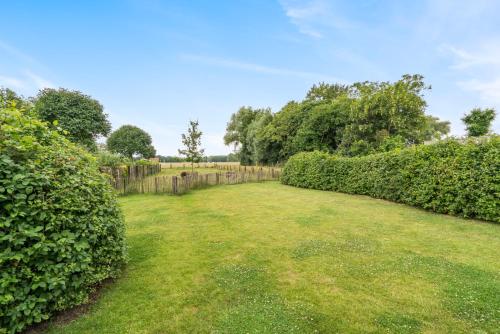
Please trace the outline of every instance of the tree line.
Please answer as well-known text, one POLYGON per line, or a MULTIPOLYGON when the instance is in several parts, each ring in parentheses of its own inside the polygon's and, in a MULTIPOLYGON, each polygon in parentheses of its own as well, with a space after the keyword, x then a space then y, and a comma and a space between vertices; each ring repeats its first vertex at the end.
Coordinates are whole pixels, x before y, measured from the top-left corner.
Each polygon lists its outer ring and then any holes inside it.
MULTIPOLYGON (((350 85, 321 83, 312 86, 302 101, 290 101, 277 112, 273 113, 270 108, 258 109, 250 107, 242 107, 232 115, 227 125, 224 139, 225 145, 233 145, 242 164, 275 164, 285 161, 297 152, 318 150, 345 156, 360 156, 378 152, 382 152, 439 139, 448 134, 450 130, 450 122, 442 120, 426 113, 427 104, 424 98, 424 93, 432 88, 424 83, 423 76, 418 75, 403 75, 401 79, 395 82, 360 82, 350 85)), ((493 109, 475 109, 463 118, 469 135, 482 135, 487 133, 495 114, 493 109)))
MULTIPOLYGON (((85 148, 96 155, 100 164, 107 165, 119 165, 127 161, 131 161, 135 159, 148 159, 156 156, 156 151, 153 145, 151 136, 145 131, 134 125, 124 125, 112 132, 108 116, 99 102, 91 97, 78 91, 73 91, 62 88, 56 89, 48 88, 40 90, 36 97, 26 99, 7 88, 0 88, 0 107, 18 106, 35 117, 47 123, 49 127, 56 130, 65 135, 67 139, 85 148), (98 144, 97 139, 102 136, 107 137, 106 144, 98 144)), ((201 138, 202 132, 198 130, 198 121, 190 121, 188 133, 182 135, 182 141, 185 148, 178 151, 184 157, 179 159, 194 163, 199 162, 205 159, 201 145, 201 138)))

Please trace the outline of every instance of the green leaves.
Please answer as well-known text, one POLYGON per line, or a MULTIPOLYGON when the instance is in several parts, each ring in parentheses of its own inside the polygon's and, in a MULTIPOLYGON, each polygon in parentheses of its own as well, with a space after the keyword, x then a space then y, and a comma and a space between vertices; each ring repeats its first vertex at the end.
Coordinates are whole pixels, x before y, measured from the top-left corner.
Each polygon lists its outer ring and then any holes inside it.
POLYGON ((109 134, 111 126, 101 104, 96 100, 78 91, 72 91, 64 89, 53 89, 47 88, 40 91, 35 100, 34 109, 38 116, 43 120, 49 123, 52 128, 61 132, 69 139, 75 143, 78 143, 91 150, 95 150, 96 146, 95 139, 101 135, 105 136, 109 134))
POLYGON ((94 160, 87 153, 70 142, 57 132, 49 129, 45 123, 31 117, 26 112, 12 108, 0 109, 0 209, 0 333, 16 333, 33 323, 47 319, 53 312, 74 306, 85 301, 94 284, 105 278, 116 276, 125 261, 124 228, 122 215, 116 202, 115 195, 104 175, 100 174, 94 160))
POLYGON ((126 157, 131 158, 135 156, 139 156, 143 158, 150 158, 155 156, 156 152, 152 144, 151 136, 143 130, 133 125, 124 125, 112 133, 107 140, 107 146, 108 150, 114 153, 120 154, 126 157))
POLYGON ((486 140, 476 142, 470 141, 465 143, 449 140, 430 145, 424 145, 356 158, 345 158, 318 152, 300 153, 290 158, 284 167, 281 181, 285 184, 301 187, 361 194, 403 203, 438 212, 500 222, 500 136, 493 136, 486 140))

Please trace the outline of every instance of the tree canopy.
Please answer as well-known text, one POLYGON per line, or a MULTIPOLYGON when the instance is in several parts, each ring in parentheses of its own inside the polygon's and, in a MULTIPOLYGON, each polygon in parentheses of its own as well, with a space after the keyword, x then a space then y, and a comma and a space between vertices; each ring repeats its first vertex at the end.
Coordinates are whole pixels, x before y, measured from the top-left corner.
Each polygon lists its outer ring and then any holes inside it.
POLYGON ((96 139, 100 136, 105 136, 109 134, 111 127, 106 115, 103 111, 103 106, 96 100, 78 91, 71 91, 63 88, 57 89, 46 88, 40 91, 35 99, 34 108, 40 119, 48 122, 51 127, 59 127, 65 131, 67 137, 72 141, 80 144, 93 151, 96 151, 96 139))
POLYGON ((486 135, 490 130, 491 125, 496 116, 495 110, 491 108, 481 109, 476 107, 463 117, 462 120, 465 124, 468 135, 474 137, 486 135))
POLYGON ((430 87, 425 84, 421 75, 405 75, 397 82, 359 82, 351 85, 319 83, 311 88, 302 102, 290 101, 279 111, 273 114, 269 109, 254 109, 250 107, 243 107, 233 114, 227 126, 224 140, 227 145, 234 145, 242 164, 271 164, 284 161, 297 152, 318 150, 350 156, 364 155, 419 143, 441 137, 449 132, 449 122, 425 114, 427 105, 423 95, 430 87))
POLYGON ((112 133, 107 140, 107 147, 110 152, 118 153, 130 158, 139 157, 148 159, 155 156, 156 152, 153 146, 151 137, 148 133, 136 126, 130 125, 124 125, 112 133))

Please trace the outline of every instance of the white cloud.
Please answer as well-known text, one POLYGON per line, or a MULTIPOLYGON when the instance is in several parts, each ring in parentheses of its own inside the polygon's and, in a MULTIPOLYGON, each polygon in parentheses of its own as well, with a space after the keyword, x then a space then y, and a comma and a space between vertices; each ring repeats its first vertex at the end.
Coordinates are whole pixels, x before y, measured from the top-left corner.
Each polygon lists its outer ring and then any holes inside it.
POLYGON ((0 87, 4 87, 16 90, 21 93, 26 93, 31 94, 41 89, 46 88, 52 88, 56 86, 53 83, 46 79, 36 74, 29 70, 23 70, 22 73, 15 77, 11 76, 0 75, 0 87))
POLYGON ((49 88, 54 88, 55 86, 53 83, 46 79, 45 79, 29 70, 25 70, 24 73, 38 89, 49 88))
POLYGON ((455 71, 461 76, 469 77, 469 79, 459 80, 457 84, 462 90, 478 93, 481 101, 498 106, 500 105, 500 40, 486 40, 469 49, 474 50, 472 51, 446 44, 440 47, 440 51, 451 55, 453 63, 450 68, 455 71))
POLYGON ((230 68, 254 72, 266 74, 307 78, 319 80, 343 82, 343 80, 319 73, 304 71, 293 70, 284 68, 271 67, 252 63, 243 62, 235 60, 222 58, 210 57, 195 55, 185 54, 181 55, 181 59, 202 63, 215 66, 230 68))
POLYGON ((478 92, 480 96, 480 99, 486 103, 500 105, 500 77, 496 77, 498 78, 488 81, 482 81, 475 79, 470 80, 466 81, 461 81, 457 83, 459 87, 465 90, 469 91, 478 92))
POLYGON ((299 32, 310 37, 317 39, 325 37, 327 30, 331 29, 342 30, 355 28, 358 25, 352 21, 347 19, 338 13, 338 9, 332 8, 332 3, 325 0, 298 1, 280 0, 280 3, 286 16, 291 20, 289 21, 298 28, 299 32))
POLYGON ((500 67, 500 41, 490 41, 486 43, 484 42, 474 51, 468 51, 448 44, 444 44, 439 48, 441 52, 450 54, 454 59, 454 64, 450 67, 458 70, 467 69, 476 66, 493 66, 500 67))

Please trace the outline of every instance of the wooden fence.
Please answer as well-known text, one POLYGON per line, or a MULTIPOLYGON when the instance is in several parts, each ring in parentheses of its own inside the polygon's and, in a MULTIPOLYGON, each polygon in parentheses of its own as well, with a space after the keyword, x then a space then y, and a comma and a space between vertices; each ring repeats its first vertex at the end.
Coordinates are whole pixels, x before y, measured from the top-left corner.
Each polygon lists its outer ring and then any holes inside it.
POLYGON ((116 189, 120 189, 127 188, 128 185, 144 179, 160 172, 161 172, 161 164, 152 164, 150 165, 135 165, 115 167, 100 167, 101 172, 105 173, 111 176, 110 181, 111 185, 116 189))
POLYGON ((275 166, 251 166, 223 164, 219 165, 217 163, 214 167, 220 170, 234 171, 241 172, 248 172, 253 173, 259 171, 263 171, 270 172, 271 170, 280 172, 281 171, 281 167, 275 166))
POLYGON ((235 171, 219 172, 203 174, 194 173, 181 176, 154 176, 138 179, 132 182, 120 184, 116 184, 115 189, 121 194, 148 193, 164 193, 176 195, 185 193, 193 189, 197 189, 215 185, 230 184, 237 184, 278 180, 282 171, 271 168, 265 169, 263 168, 254 168, 256 169, 239 172, 235 171))

